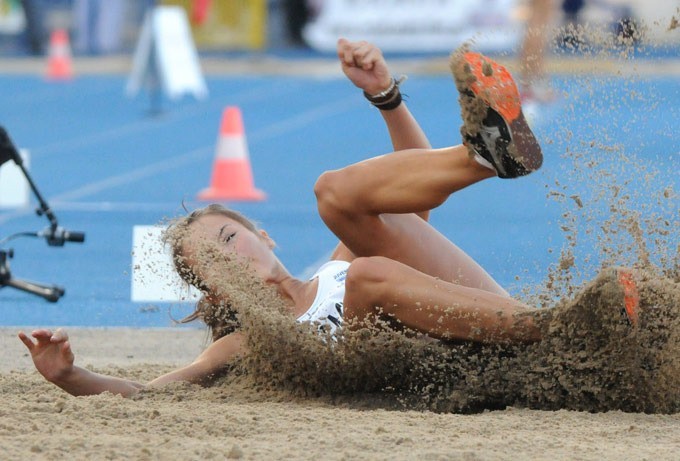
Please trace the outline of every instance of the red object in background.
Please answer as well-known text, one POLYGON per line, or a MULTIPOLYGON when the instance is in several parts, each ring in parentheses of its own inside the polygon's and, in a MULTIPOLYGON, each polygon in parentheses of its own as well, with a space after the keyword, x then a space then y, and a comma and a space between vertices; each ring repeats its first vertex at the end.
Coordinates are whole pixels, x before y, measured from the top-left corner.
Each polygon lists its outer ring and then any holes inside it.
POLYGON ((46 77, 50 80, 70 80, 73 76, 72 60, 68 34, 66 30, 62 29, 57 29, 52 32, 50 40, 48 55, 47 72, 46 77))
POLYGON ((193 24, 201 26, 205 21, 207 17, 212 1, 213 0, 194 0, 192 5, 191 20, 193 24))

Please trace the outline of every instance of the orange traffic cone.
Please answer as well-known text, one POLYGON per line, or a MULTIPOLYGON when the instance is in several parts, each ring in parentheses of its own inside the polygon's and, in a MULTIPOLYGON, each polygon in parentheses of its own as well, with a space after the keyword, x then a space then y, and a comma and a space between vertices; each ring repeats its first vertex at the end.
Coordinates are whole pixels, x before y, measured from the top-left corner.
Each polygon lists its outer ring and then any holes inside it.
POLYGON ((238 107, 231 106, 224 109, 211 179, 210 187, 201 191, 198 195, 198 199, 206 201, 217 200, 263 200, 266 196, 264 192, 255 188, 244 131, 241 113, 238 107))
POLYGON ((67 32, 63 29, 57 29, 52 32, 50 40, 49 48, 47 73, 46 77, 51 80, 67 80, 73 78, 73 73, 71 55, 71 51, 67 32))

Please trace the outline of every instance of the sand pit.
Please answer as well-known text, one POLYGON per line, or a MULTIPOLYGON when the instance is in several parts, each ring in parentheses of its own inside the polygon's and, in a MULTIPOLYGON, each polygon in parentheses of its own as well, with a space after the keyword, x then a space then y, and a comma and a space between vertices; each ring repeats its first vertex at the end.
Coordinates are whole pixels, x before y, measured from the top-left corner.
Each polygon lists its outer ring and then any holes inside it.
MULTIPOLYGON (((17 328, 0 329, 0 344, 6 353, 1 367, 0 388, 4 405, 0 412, 0 441, 6 460, 27 456, 49 459, 594 459, 676 459, 680 432, 680 331, 678 282, 639 275, 641 307, 639 327, 631 327, 620 313, 620 287, 612 283, 612 271, 604 271, 574 298, 545 315, 546 341, 524 348, 499 348, 420 346, 395 335, 367 343, 360 353, 350 353, 341 340, 331 346, 286 317, 268 313, 245 321, 266 323, 269 336, 250 339, 253 355, 208 389, 181 383, 142 392, 129 400, 109 394, 75 398, 41 379, 16 335, 17 328), (275 342, 283 333, 289 342, 275 342), (335 357, 333 365, 319 362, 335 357)), ((78 363, 93 370, 144 382, 192 360, 206 344, 207 332, 195 329, 72 329, 70 333, 78 363)), ((268 302, 267 291, 259 291, 256 299, 268 302)))
MULTIPOLYGON (((564 149, 575 161, 574 185, 592 184, 605 208, 604 228, 588 195, 559 185, 548 193, 572 206, 562 222, 569 241, 536 304, 545 306, 558 297, 553 311, 541 310, 546 340, 534 345, 518 347, 427 344, 399 336, 379 335, 368 341, 350 337, 336 342, 315 336, 272 307, 275 302, 265 290, 240 296, 244 324, 253 332, 249 344, 253 354, 210 388, 177 383, 126 399, 108 394, 75 398, 41 379, 16 334, 18 328, 0 328, 0 345, 4 351, 0 369, 0 458, 92 460, 101 459, 339 459, 393 460, 636 459, 676 460, 680 449, 680 294, 677 258, 677 194, 663 187, 658 198, 637 184, 637 195, 658 199, 673 217, 669 222, 652 215, 647 222, 631 210, 644 212, 611 176, 597 175, 612 168, 610 164, 582 166, 582 159, 600 151, 626 157, 630 154, 583 142, 580 150, 564 149), (590 268, 578 263, 578 250, 600 251, 600 262, 619 260, 622 255, 645 263, 637 273, 641 301, 640 326, 632 328, 621 309, 622 294, 608 269, 593 275, 585 286, 579 282, 590 268), (584 224, 604 230, 605 237, 594 245, 575 230, 584 224), (633 238, 623 249, 616 246, 623 234, 633 238), (657 239, 640 244, 637 231, 657 239)), ((197 329, 69 329, 77 364, 107 374, 144 382, 193 360, 207 343, 207 333, 197 329)), ((569 133, 563 143, 577 144, 569 133)), ((675 29, 678 21, 673 17, 669 29, 675 29)))
MULTIPOLYGON (((35 371, 12 327, 0 330, 3 353, 0 382, 3 406, 0 410, 0 444, 4 459, 60 459, 83 460, 112 459, 388 459, 392 460, 409 459, 584 459, 676 459, 680 432, 680 414, 671 415, 612 412, 542 411, 513 408, 467 415, 386 409, 369 397, 334 404, 323 398, 297 398, 283 392, 259 391, 238 382, 208 389, 181 385, 144 393, 130 400, 107 394, 91 397, 72 397, 44 381, 35 371)), ((97 370, 136 379, 147 379, 189 360, 205 343, 203 331, 104 329, 72 329, 71 334, 79 364, 92 364, 97 370), (172 344, 182 344, 188 350, 181 350, 172 344)))

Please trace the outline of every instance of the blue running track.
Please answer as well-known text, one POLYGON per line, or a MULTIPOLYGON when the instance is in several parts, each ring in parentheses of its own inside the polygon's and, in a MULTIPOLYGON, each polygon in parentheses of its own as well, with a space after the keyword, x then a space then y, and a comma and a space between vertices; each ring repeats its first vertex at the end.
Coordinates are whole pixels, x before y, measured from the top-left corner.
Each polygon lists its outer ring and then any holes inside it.
MULTIPOLYGON (((195 199, 197 192, 208 185, 222 110, 232 104, 242 110, 256 185, 269 195, 265 202, 229 204, 259 222, 277 242, 279 256, 293 274, 302 274, 332 249, 336 241, 317 216, 312 187, 319 173, 392 150, 379 115, 340 74, 316 78, 247 76, 209 77, 210 98, 203 100, 164 101, 160 115, 149 115, 149 99, 144 95, 131 99, 124 97, 125 76, 81 76, 68 83, 49 83, 37 76, 0 74, 0 121, 18 146, 31 150, 31 175, 65 228, 86 232, 86 243, 53 248, 36 239, 18 239, 4 246, 15 249, 10 269, 15 277, 65 286, 67 294, 55 304, 11 288, 0 289, 0 325, 165 327, 171 325, 168 308, 177 318, 192 310, 189 304, 160 304, 157 309, 130 300, 132 227, 139 224, 151 225, 183 213, 182 201, 190 208, 201 205, 195 199)), ((564 208, 546 196, 556 180, 569 183, 568 162, 562 154, 594 140, 623 146, 641 159, 640 174, 651 164, 663 172, 658 181, 678 187, 680 161, 677 125, 680 94, 676 76, 642 79, 562 75, 554 78, 561 99, 531 116, 547 157, 542 171, 517 181, 490 180, 460 192, 433 213, 432 223, 475 258, 508 290, 518 294, 523 284, 540 282, 565 241, 559 223, 564 208)), ((404 86, 410 107, 436 147, 459 143, 460 118, 455 90, 449 75, 412 76, 404 86)), ((32 208, 0 210, 0 238, 19 231, 41 230, 48 222, 34 213, 32 208)))

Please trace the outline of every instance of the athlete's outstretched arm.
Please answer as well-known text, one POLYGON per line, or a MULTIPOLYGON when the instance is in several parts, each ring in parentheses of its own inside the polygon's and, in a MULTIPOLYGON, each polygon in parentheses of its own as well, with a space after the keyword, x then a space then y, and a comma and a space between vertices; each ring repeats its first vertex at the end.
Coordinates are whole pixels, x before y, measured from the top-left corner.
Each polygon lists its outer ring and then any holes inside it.
POLYGON ((97 394, 108 391, 115 394, 119 394, 127 397, 136 393, 145 386, 140 383, 124 379, 98 374, 74 365, 74 357, 68 335, 65 330, 59 329, 53 332, 47 329, 40 329, 32 332, 30 337, 23 332, 17 334, 31 354, 35 367, 45 379, 73 395, 88 395, 97 394))
POLYGON ((199 384, 206 384, 238 355, 244 351, 242 334, 237 333, 228 335, 213 343, 191 364, 161 376, 145 384, 121 378, 99 374, 74 365, 74 357, 66 330, 59 329, 54 332, 46 329, 40 329, 32 332, 30 337, 23 332, 19 332, 18 336, 28 349, 37 369, 46 379, 72 395, 90 395, 109 392, 127 397, 134 395, 146 386, 158 386, 177 381, 186 381, 199 384))

